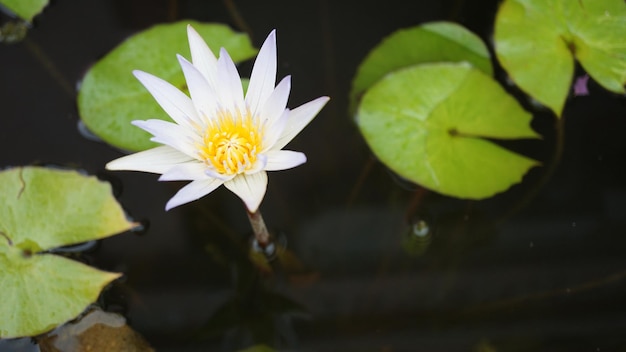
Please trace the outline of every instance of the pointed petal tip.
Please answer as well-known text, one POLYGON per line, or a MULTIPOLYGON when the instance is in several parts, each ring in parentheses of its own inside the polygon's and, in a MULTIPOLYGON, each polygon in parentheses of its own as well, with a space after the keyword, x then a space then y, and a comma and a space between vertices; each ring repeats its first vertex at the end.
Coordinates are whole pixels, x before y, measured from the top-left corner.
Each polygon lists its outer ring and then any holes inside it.
POLYGON ((316 116, 317 114, 330 100, 330 97, 328 96, 322 96, 315 99, 310 102, 311 103, 316 107, 317 111, 315 114, 316 116))
POLYGON ((176 54, 177 59, 181 68, 184 68, 186 66, 193 66, 193 65, 188 59, 183 56, 179 54, 176 54))
MULTIPOLYGON (((217 59, 219 68, 220 62, 223 64, 232 68, 235 68, 235 72, 236 70, 236 66, 230 55, 227 50, 223 47, 221 48, 220 49, 219 56, 217 59)), ((224 69, 224 66, 222 66, 222 69, 224 69)))
POLYGON ((176 194, 176 195, 169 199, 166 204, 165 207, 165 211, 168 211, 174 208, 179 206, 193 201, 197 199, 190 199, 177 196, 179 194, 176 194))
POLYGON ((105 169, 111 171, 134 171, 131 166, 127 161, 128 158, 124 157, 120 157, 122 158, 115 159, 105 164, 105 169))
POLYGON ((165 207, 165 211, 168 211, 180 205, 182 204, 174 204, 176 203, 172 202, 172 199, 171 199, 166 203, 165 207))
POLYGON ((187 24, 187 30, 188 38, 192 36, 199 36, 199 34, 191 24, 187 24))
POLYGON ((262 201, 266 192, 268 179, 266 171, 261 171, 254 174, 240 174, 231 180, 224 183, 224 186, 239 197, 245 204, 248 210, 253 213, 256 212, 262 201))
POLYGON ((105 164, 105 169, 113 171, 113 170, 117 170, 115 166, 116 165, 115 160, 114 160, 105 164))
POLYGON ((144 71, 137 69, 136 69, 132 71, 132 73, 137 79, 141 80, 145 77, 148 77, 152 75, 144 71))
POLYGON ((274 150, 267 152, 267 156, 268 160, 264 170, 269 171, 277 171, 290 169, 306 163, 307 159, 305 153, 288 150, 274 150))
POLYGON ((144 80, 144 78, 146 74, 145 72, 138 70, 133 70, 132 73, 135 78, 145 87, 144 80))

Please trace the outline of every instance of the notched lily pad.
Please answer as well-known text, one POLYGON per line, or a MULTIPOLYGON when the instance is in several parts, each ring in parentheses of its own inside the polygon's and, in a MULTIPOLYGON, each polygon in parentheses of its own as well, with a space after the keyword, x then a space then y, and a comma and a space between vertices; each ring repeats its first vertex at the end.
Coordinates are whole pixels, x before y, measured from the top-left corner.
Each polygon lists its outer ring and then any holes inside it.
POLYGON ((524 174, 538 162, 500 147, 487 139, 518 139, 539 137, 530 127, 531 115, 527 112, 490 77, 468 64, 443 63, 418 65, 393 72, 382 79, 366 92, 359 107, 357 123, 368 144, 378 158, 391 169, 400 175, 416 183, 440 193, 461 198, 482 199, 503 191, 521 180, 524 174))
POLYGON ((496 16, 494 40, 496 56, 516 84, 529 95, 551 109, 556 115, 560 116, 571 86, 574 72, 574 59, 577 59, 590 76, 607 90, 618 93, 624 93, 626 80, 626 3, 622 0, 583 0, 579 1, 565 0, 506 0, 501 5, 496 16))
POLYGON ((352 83, 352 88, 350 94, 350 111, 354 112, 362 93, 388 73, 401 68, 424 63, 447 62, 458 62, 467 61, 490 76, 493 71, 489 51, 483 41, 476 35, 460 25, 450 22, 431 22, 415 27, 398 30, 385 39, 371 51, 360 65, 352 83))
POLYGON ((102 271, 72 260, 44 252, 54 248, 107 237, 130 229, 135 225, 128 220, 113 195, 109 184, 73 171, 57 170, 38 167, 11 168, 0 173, 0 234, 0 285, 3 289, 3 297, 0 306, 0 339, 40 334, 75 317, 97 298, 103 287, 121 275, 102 271))
POLYGON ((90 69, 82 80, 78 97, 78 107, 81 119, 89 130, 106 142, 121 149, 129 151, 138 151, 151 148, 158 145, 150 140, 150 134, 132 125, 130 121, 157 118, 172 121, 154 99, 131 73, 136 69, 148 72, 165 80, 185 91, 185 80, 175 54, 180 54, 190 59, 186 25, 191 24, 217 55, 222 46, 228 51, 234 62, 239 62, 252 58, 258 51, 252 46, 248 35, 235 32, 225 25, 213 23, 201 23, 187 20, 174 23, 156 25, 129 38, 110 52, 90 69))
POLYGON ((24 20, 28 22, 32 22, 33 18, 37 15, 42 12, 44 8, 49 4, 49 0, 0 0, 0 6, 4 6, 10 11, 24 20))

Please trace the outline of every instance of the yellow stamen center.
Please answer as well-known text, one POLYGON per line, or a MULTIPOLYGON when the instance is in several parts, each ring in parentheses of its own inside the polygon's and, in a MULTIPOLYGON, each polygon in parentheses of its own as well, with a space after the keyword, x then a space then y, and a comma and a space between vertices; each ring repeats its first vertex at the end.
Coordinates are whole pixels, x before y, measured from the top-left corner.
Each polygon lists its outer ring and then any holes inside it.
POLYGON ((228 175, 233 175, 244 172, 252 168, 257 158, 257 154, 261 148, 262 144, 262 129, 249 114, 234 116, 229 113, 221 113, 217 117, 210 121, 203 133, 203 143, 198 146, 200 157, 219 174, 228 175))

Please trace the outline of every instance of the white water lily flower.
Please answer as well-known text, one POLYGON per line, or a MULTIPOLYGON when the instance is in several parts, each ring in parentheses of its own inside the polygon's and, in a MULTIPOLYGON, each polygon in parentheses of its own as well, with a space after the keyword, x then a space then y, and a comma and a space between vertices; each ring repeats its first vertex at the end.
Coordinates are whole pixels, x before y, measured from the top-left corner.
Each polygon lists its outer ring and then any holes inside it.
POLYGON ((267 172, 292 168, 306 162, 304 153, 281 149, 289 142, 311 121, 328 101, 329 97, 320 97, 292 110, 286 108, 290 87, 290 76, 286 77, 275 87, 277 66, 275 30, 271 32, 262 46, 253 67, 247 92, 244 98, 241 80, 235 65, 225 49, 221 49, 219 58, 215 57, 205 42, 192 27, 188 25, 188 34, 192 63, 177 55, 185 77, 190 97, 162 79, 141 71, 133 71, 135 75, 174 122, 153 119, 145 121, 133 121, 133 124, 153 134, 151 140, 164 145, 112 160, 105 167, 110 170, 131 170, 161 174, 159 181, 191 180, 166 203, 166 210, 199 199, 223 185, 242 199, 251 213, 256 212, 266 192, 267 182, 267 172))

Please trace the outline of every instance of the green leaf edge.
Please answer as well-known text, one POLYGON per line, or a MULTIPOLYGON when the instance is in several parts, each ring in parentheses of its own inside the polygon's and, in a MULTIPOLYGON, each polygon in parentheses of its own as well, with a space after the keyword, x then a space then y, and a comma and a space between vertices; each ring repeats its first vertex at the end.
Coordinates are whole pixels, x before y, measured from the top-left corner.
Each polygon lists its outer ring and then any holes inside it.
MULTIPOLYGON (((14 196, 19 198, 23 196, 25 192, 30 192, 33 185, 29 188, 27 183, 34 179, 41 183, 38 179, 54 177, 65 178, 64 182, 68 182, 80 180, 82 187, 88 187, 94 191, 90 194, 95 194, 106 198, 101 199, 102 203, 97 205, 107 207, 106 215, 111 217, 108 221, 116 223, 103 233, 92 234, 87 236, 80 234, 73 236, 66 234, 66 238, 63 242, 56 236, 40 245, 46 237, 41 238, 24 236, 16 237, 7 226, 14 221, 3 220, 4 224, 0 223, 0 231, 6 239, 11 239, 11 245, 35 253, 62 246, 80 243, 91 240, 103 239, 127 231, 137 225, 129 220, 112 193, 111 185, 107 182, 99 180, 94 176, 83 174, 71 169, 58 169, 36 166, 24 166, 22 167, 13 167, 0 171, 0 178, 3 182, 0 189, 4 191, 3 197, 9 197, 14 196), (19 189, 12 189, 12 184, 8 182, 21 185, 19 189), (74 239, 69 240, 70 236, 74 239)), ((0 247, 7 245, 7 241, 3 241, 0 236, 0 247)), ((25 209, 27 213, 33 210, 25 209)), ((12 213, 16 210, 12 209, 12 213)))
POLYGON ((31 23, 35 16, 41 13, 45 7, 49 4, 49 0, 0 0, 0 5, 6 6, 6 8, 17 16, 30 23, 31 23))
MULTIPOLYGON (((569 75, 560 83, 561 89, 560 98, 548 101, 543 97, 539 97, 527 87, 526 83, 520 82, 517 71, 510 71, 507 55, 504 55, 501 49, 501 43, 506 41, 501 38, 502 14, 513 6, 525 6, 520 1, 532 6, 531 1, 517 0, 504 0, 498 8, 494 25, 494 49, 497 59, 513 80, 525 93, 547 107, 555 114, 557 118, 561 118, 563 110, 573 82, 574 66, 574 60, 577 60, 590 76, 606 89, 615 93, 622 93, 626 92, 624 88, 626 84, 626 55, 622 55, 621 70, 621 84, 609 81, 596 75, 590 63, 580 59, 576 53, 587 44, 570 30, 571 23, 554 23, 552 27, 545 29, 547 31, 555 32, 560 41, 548 38, 547 42, 557 42, 561 49, 566 48, 570 55, 563 64, 568 65, 569 75)), ((605 6, 612 11, 621 12, 617 15, 624 17, 622 22, 626 23, 626 5, 621 1, 622 7, 618 6, 617 0, 611 3, 607 0, 605 6)), ((513 46, 520 46, 524 44, 534 45, 537 39, 523 43, 519 43, 513 46)), ((600 0, 589 0, 599 2, 591 4, 588 0, 586 5, 598 5, 600 0)), ((565 22, 571 18, 561 14, 565 22)), ((585 1, 581 0, 576 4, 582 6, 585 1)), ((557 18, 558 14, 552 14, 549 18, 557 18)), ((530 26, 534 25, 535 21, 528 21, 530 26)), ((599 8, 590 8, 597 12, 599 8)), ((529 10, 524 8, 525 13, 529 10)))
MULTIPOLYGON (((122 274, 113 272, 103 271, 85 264, 61 256, 50 254, 36 254, 25 260, 29 266, 36 265, 41 265, 42 262, 47 261, 47 266, 54 265, 60 266, 64 264, 81 271, 88 272, 95 278, 102 279, 90 289, 90 293, 78 307, 57 317, 45 317, 39 312, 35 313, 39 321, 33 322, 34 326, 24 328, 23 326, 13 327, 6 327, 5 322, 6 316, 10 316, 11 309, 14 308, 19 310, 23 309, 23 306, 15 307, 11 307, 4 305, 4 300, 0 304, 0 312, 3 312, 3 320, 0 321, 0 339, 15 338, 38 335, 44 333, 77 317, 97 299, 105 287, 123 275, 122 274)), ((8 251, 22 251, 13 247, 0 246, 0 256, 7 256, 8 251)), ((3 285, 5 292, 4 298, 15 287, 7 287, 3 285)), ((6 274, 3 270, 0 274, 0 282, 2 282, 6 274)), ((0 241, 5 240, 0 237, 0 241)), ((8 270, 5 266, 4 270, 8 270)), ((68 308, 66 306, 60 308, 68 308)), ((20 256, 23 254, 16 254, 20 256)))
POLYGON ((366 90, 387 74, 395 70, 422 63, 445 62, 458 62, 465 61, 469 62, 489 75, 493 75, 493 68, 491 62, 491 56, 488 48, 481 38, 458 23, 446 21, 433 21, 416 26, 397 30, 386 37, 373 48, 368 53, 358 67, 352 82, 349 97, 349 115, 355 115, 359 100, 366 90), (376 63, 381 61, 381 57, 386 55, 385 51, 393 51, 398 43, 405 41, 407 36, 438 36, 441 40, 473 53, 475 57, 465 57, 452 60, 444 55, 438 59, 421 57, 411 62, 398 66, 392 65, 383 72, 376 74, 376 78, 368 79, 366 73, 372 66, 376 67, 376 63))

